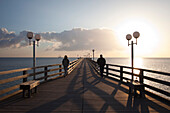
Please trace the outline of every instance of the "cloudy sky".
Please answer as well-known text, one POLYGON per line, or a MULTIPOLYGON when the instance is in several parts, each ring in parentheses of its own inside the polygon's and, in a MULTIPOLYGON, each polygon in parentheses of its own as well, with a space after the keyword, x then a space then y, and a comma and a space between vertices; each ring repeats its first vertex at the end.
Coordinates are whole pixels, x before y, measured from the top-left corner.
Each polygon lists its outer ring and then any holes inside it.
POLYGON ((88 54, 92 54, 92 49, 96 49, 95 53, 97 57, 102 54, 106 57, 130 57, 130 47, 128 47, 128 43, 125 37, 128 34, 133 34, 134 31, 140 31, 140 36, 138 40, 138 45, 135 45, 135 56, 144 57, 170 57, 170 51, 169 53, 170 43, 169 45, 170 39, 169 34, 170 24, 169 19, 170 21, 170 0, 0 0, 0 57, 32 57, 32 46, 29 45, 29 42, 26 36, 27 32, 30 31, 34 32, 34 34, 40 34, 42 38, 39 43, 39 47, 37 47, 36 55, 39 57, 55 57, 62 56, 66 54, 71 57, 79 56, 83 56, 88 54))

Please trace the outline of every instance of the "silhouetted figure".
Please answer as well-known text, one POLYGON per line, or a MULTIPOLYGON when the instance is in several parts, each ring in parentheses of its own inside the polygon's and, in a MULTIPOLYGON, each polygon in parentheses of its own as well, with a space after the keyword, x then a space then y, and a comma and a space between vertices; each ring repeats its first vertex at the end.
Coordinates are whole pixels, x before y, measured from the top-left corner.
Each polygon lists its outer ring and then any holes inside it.
POLYGON ((97 62, 100 68, 100 74, 103 78, 104 67, 106 63, 106 61, 103 57, 101 53, 100 58, 97 59, 97 62))
POLYGON ((62 62, 64 69, 65 72, 64 77, 68 74, 67 72, 69 64, 69 61, 67 55, 65 55, 63 60, 62 61, 62 62))

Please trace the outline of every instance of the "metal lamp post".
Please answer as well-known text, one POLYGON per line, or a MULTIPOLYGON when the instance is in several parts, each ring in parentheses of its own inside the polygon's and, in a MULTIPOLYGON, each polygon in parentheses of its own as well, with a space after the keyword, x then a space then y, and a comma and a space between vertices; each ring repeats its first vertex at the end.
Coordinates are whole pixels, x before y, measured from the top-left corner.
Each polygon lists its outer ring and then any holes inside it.
POLYGON ((133 80, 133 74, 134 70, 133 72, 134 64, 134 56, 133 45, 136 44, 137 46, 137 39, 140 35, 140 33, 136 31, 136 32, 133 33, 133 37, 136 39, 136 43, 135 44, 132 40, 130 45, 129 41, 132 39, 132 38, 131 34, 128 34, 127 33, 126 38, 128 41, 128 46, 131 45, 131 58, 132 72, 132 82, 133 80))
MULTIPOLYGON (((38 34, 36 34, 34 38, 36 39, 35 40, 34 40, 33 41, 33 71, 34 75, 33 78, 35 81, 35 67, 36 63, 35 52, 35 41, 36 40, 37 41, 37 45, 38 47, 38 42, 41 38, 42 37, 38 34)), ((33 32, 29 32, 28 31, 27 36, 29 40, 29 45, 31 45, 31 40, 33 37, 33 32)))
POLYGON ((94 59, 94 52, 95 50, 94 49, 92 50, 93 54, 93 61, 94 59))

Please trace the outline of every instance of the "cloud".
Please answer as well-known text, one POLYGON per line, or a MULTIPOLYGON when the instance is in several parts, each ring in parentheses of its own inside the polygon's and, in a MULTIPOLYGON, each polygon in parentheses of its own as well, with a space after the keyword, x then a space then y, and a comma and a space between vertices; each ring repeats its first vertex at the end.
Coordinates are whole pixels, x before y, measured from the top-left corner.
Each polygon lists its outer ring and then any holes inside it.
POLYGON ((104 29, 93 29, 89 30, 80 28, 76 28, 68 31, 64 31, 60 33, 52 33, 48 32, 44 33, 41 33, 41 35, 45 41, 46 40, 53 42, 60 42, 60 45, 56 48, 50 48, 58 51, 64 51, 62 50, 69 51, 73 51, 86 50, 90 50, 94 48, 100 50, 112 50, 114 47, 115 49, 118 47, 117 44, 117 39, 116 39, 113 31, 112 30, 104 29))
MULTIPOLYGON (((46 46, 46 50, 63 51, 73 51, 90 50, 94 48, 94 49, 98 50, 107 51, 115 49, 119 49, 118 43, 113 31, 108 29, 88 29, 76 28, 71 30, 60 32, 62 33, 49 32, 39 33, 42 37, 42 38, 41 42, 46 43, 47 47, 46 46)), ((0 32, 0 48, 11 47, 19 48, 22 47, 28 46, 28 40, 26 37, 27 31, 23 31, 18 35, 17 36, 14 32, 10 32, 6 29, 1 27, 0 32)))
POLYGON ((17 35, 16 36, 15 32, 10 32, 5 28, 1 28, 0 31, 0 48, 13 47, 19 48, 20 47, 26 46, 26 43, 27 41, 25 37, 26 37, 27 31, 23 31, 19 33, 21 34, 17 35))

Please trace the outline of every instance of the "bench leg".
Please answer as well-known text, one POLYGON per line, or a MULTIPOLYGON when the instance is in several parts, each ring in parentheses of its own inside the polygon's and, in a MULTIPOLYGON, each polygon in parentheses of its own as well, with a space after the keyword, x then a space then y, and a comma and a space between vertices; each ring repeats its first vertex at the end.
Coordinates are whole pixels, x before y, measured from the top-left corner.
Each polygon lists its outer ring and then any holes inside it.
POLYGON ((31 89, 28 89, 28 98, 32 97, 31 96, 31 89))
POLYGON ((25 89, 23 89, 23 97, 25 97, 25 89))
POLYGON ((33 92, 32 89, 30 89, 32 95, 33 92))
POLYGON ((29 91, 31 91, 31 94, 36 93, 37 93, 37 87, 33 88, 29 91))
POLYGON ((129 94, 131 94, 132 93, 132 89, 129 85, 129 94))
POLYGON ((35 88, 35 93, 37 93, 37 85, 35 88))
POLYGON ((134 88, 134 96, 137 96, 137 90, 138 89, 134 88))
POLYGON ((140 91, 140 97, 145 97, 144 88, 144 86, 141 86, 140 91))

